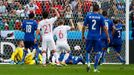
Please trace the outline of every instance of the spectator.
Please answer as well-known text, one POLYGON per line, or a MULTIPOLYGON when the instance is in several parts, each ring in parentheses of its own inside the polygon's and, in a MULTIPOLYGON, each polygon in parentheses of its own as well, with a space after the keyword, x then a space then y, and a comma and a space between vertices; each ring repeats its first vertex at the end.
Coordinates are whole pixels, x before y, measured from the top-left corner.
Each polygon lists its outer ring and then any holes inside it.
POLYGON ((1 17, 0 18, 0 27, 4 25, 4 24, 1 17))
POLYGON ((0 0, 0 14, 2 14, 6 13, 6 6, 2 3, 4 2, 0 0))
POLYGON ((23 17, 24 15, 24 8, 23 10, 21 4, 18 9, 17 11, 16 9, 16 15, 23 17))
POLYGON ((32 1, 24 7, 26 8, 24 9, 28 9, 28 12, 34 12, 34 14, 37 8, 38 10, 38 6, 32 1))
POLYGON ((73 17, 72 16, 73 14, 70 6, 67 6, 66 9, 65 15, 66 25, 72 24, 74 27, 73 19, 72 21, 73 17))

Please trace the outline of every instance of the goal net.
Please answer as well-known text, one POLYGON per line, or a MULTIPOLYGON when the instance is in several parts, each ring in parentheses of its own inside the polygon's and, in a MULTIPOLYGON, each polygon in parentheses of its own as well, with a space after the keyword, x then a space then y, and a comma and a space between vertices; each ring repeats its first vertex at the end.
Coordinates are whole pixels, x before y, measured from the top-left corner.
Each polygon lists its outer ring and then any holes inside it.
MULTIPOLYGON (((81 28, 83 24, 83 19, 85 16, 87 12, 92 12, 92 6, 94 2, 97 2, 101 8, 100 13, 104 10, 108 12, 108 16, 110 19, 114 19, 118 18, 119 19, 125 24, 125 9, 126 7, 125 0, 0 0, 0 59, 6 60, 10 59, 12 53, 15 49, 17 45, 16 46, 16 41, 19 40, 23 40, 24 34, 21 30, 21 24, 23 20, 28 18, 28 13, 33 12, 37 15, 36 16, 35 19, 38 23, 42 18, 41 12, 46 10, 47 11, 50 13, 50 17, 55 15, 51 9, 51 7, 53 7, 57 8, 61 16, 62 17, 58 20, 62 19, 64 20, 66 25, 71 25, 72 23, 75 27, 75 30, 71 31, 68 31, 68 42, 71 48, 71 50, 74 50, 74 46, 78 45, 82 48, 81 52, 73 52, 74 55, 79 54, 81 53, 85 59, 85 44, 82 42, 81 37, 82 33, 81 32, 81 28)), ((115 55, 115 51, 111 48, 110 52, 106 54, 105 60, 106 58, 106 63, 116 63, 114 64, 120 63, 117 59, 115 55)), ((125 58, 125 49, 126 51, 125 42, 125 26, 122 33, 123 44, 122 47, 121 55, 125 58)), ((94 60, 94 55, 95 54, 91 55, 92 63, 94 60)), ((56 27, 58 23, 56 22, 54 27, 56 27)), ((3 63, 2 60, 0 63, 3 63)))

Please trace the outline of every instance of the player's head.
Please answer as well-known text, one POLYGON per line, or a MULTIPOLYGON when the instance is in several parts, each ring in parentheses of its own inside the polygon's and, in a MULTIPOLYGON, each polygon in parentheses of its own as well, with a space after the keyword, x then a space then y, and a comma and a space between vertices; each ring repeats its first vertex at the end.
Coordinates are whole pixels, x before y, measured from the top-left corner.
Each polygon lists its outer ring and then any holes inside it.
POLYGON ((28 16, 29 16, 29 19, 33 19, 35 15, 32 11, 28 16))
POLYGON ((49 14, 47 11, 43 11, 45 12, 42 12, 42 15, 44 19, 48 18, 49 14))
POLYGON ((103 16, 107 16, 107 11, 103 11, 102 14, 103 16))
POLYGON ((59 25, 64 25, 64 20, 59 20, 58 26, 59 25))
POLYGON ((100 9, 98 4, 96 3, 94 4, 93 5, 93 12, 98 12, 100 9))
POLYGON ((118 19, 114 19, 113 22, 116 26, 117 25, 119 21, 118 19))
POLYGON ((24 47, 24 42, 22 40, 18 40, 20 41, 17 41, 17 45, 20 47, 24 47))

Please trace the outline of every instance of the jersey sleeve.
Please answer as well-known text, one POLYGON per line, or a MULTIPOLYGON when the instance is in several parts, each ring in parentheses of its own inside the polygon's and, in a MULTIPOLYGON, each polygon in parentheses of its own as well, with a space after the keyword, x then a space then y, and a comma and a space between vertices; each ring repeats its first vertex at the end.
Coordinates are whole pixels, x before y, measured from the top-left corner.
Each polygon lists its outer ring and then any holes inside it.
POLYGON ((103 28, 105 26, 104 17, 102 15, 101 20, 101 24, 100 24, 103 28))
POLYGON ((52 24, 59 18, 56 17, 52 17, 54 18, 50 18, 50 23, 52 24))
POLYGON ((72 28, 69 26, 64 27, 67 29, 65 30, 70 30, 72 28))
POLYGON ((84 20, 84 26, 87 26, 88 22, 88 14, 87 14, 84 20))

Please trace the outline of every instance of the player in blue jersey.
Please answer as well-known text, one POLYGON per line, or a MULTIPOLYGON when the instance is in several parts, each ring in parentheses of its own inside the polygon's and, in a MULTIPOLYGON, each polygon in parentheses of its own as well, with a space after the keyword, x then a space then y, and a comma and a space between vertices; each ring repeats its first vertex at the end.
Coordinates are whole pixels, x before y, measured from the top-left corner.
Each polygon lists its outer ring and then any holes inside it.
POLYGON ((30 13, 29 15, 29 19, 28 20, 24 20, 22 24, 22 29, 25 34, 24 37, 24 43, 25 47, 24 54, 22 61, 23 64, 24 60, 24 59, 26 55, 28 52, 27 53, 28 49, 32 49, 34 45, 35 40, 36 42, 34 34, 37 29, 37 23, 34 19, 34 15, 35 17, 34 13, 30 13))
POLYGON ((110 43, 110 40, 107 28, 105 25, 104 21, 104 17, 103 16, 99 14, 99 5, 95 4, 93 6, 93 12, 88 13, 85 18, 84 25, 82 29, 82 39, 83 43, 85 41, 85 37, 84 34, 86 26, 88 27, 88 32, 86 40, 86 56, 87 68, 87 72, 90 71, 90 53, 93 48, 95 53, 96 53, 95 56, 94 68, 94 72, 99 72, 98 69, 98 64, 101 54, 102 49, 101 40, 101 28, 103 28, 105 33, 106 33, 106 38, 107 36, 108 43, 110 43))
POLYGON ((116 52, 116 55, 118 59, 119 59, 121 63, 125 64, 125 60, 123 58, 120 54, 120 53, 122 49, 122 41, 123 43, 122 38, 122 29, 124 25, 119 22, 119 20, 115 20, 114 22, 115 26, 115 31, 113 35, 113 45, 112 46, 116 52))
MULTIPOLYGON (((75 49, 70 52, 68 57, 65 61, 66 64, 76 64, 80 63, 85 64, 85 59, 84 61, 83 57, 81 53, 81 49, 80 46, 77 45, 73 48, 75 49), (78 54, 73 54, 73 53, 77 53, 78 54)), ((59 61, 62 61, 63 60, 66 53, 64 52, 63 52, 60 54, 59 61)), ((65 66, 66 66, 66 65, 65 64, 65 66)))
MULTIPOLYGON (((106 52, 109 46, 110 48, 112 44, 112 43, 109 44, 107 40, 107 38, 105 32, 102 30, 101 38, 102 42, 102 56, 100 60, 100 64, 101 63, 105 62, 105 59, 104 59, 106 52)), ((103 11, 102 14, 104 17, 105 26, 107 26, 110 39, 112 42, 112 37, 113 39, 112 34, 113 33, 115 28, 113 24, 113 21, 108 18, 107 11, 103 11)))

